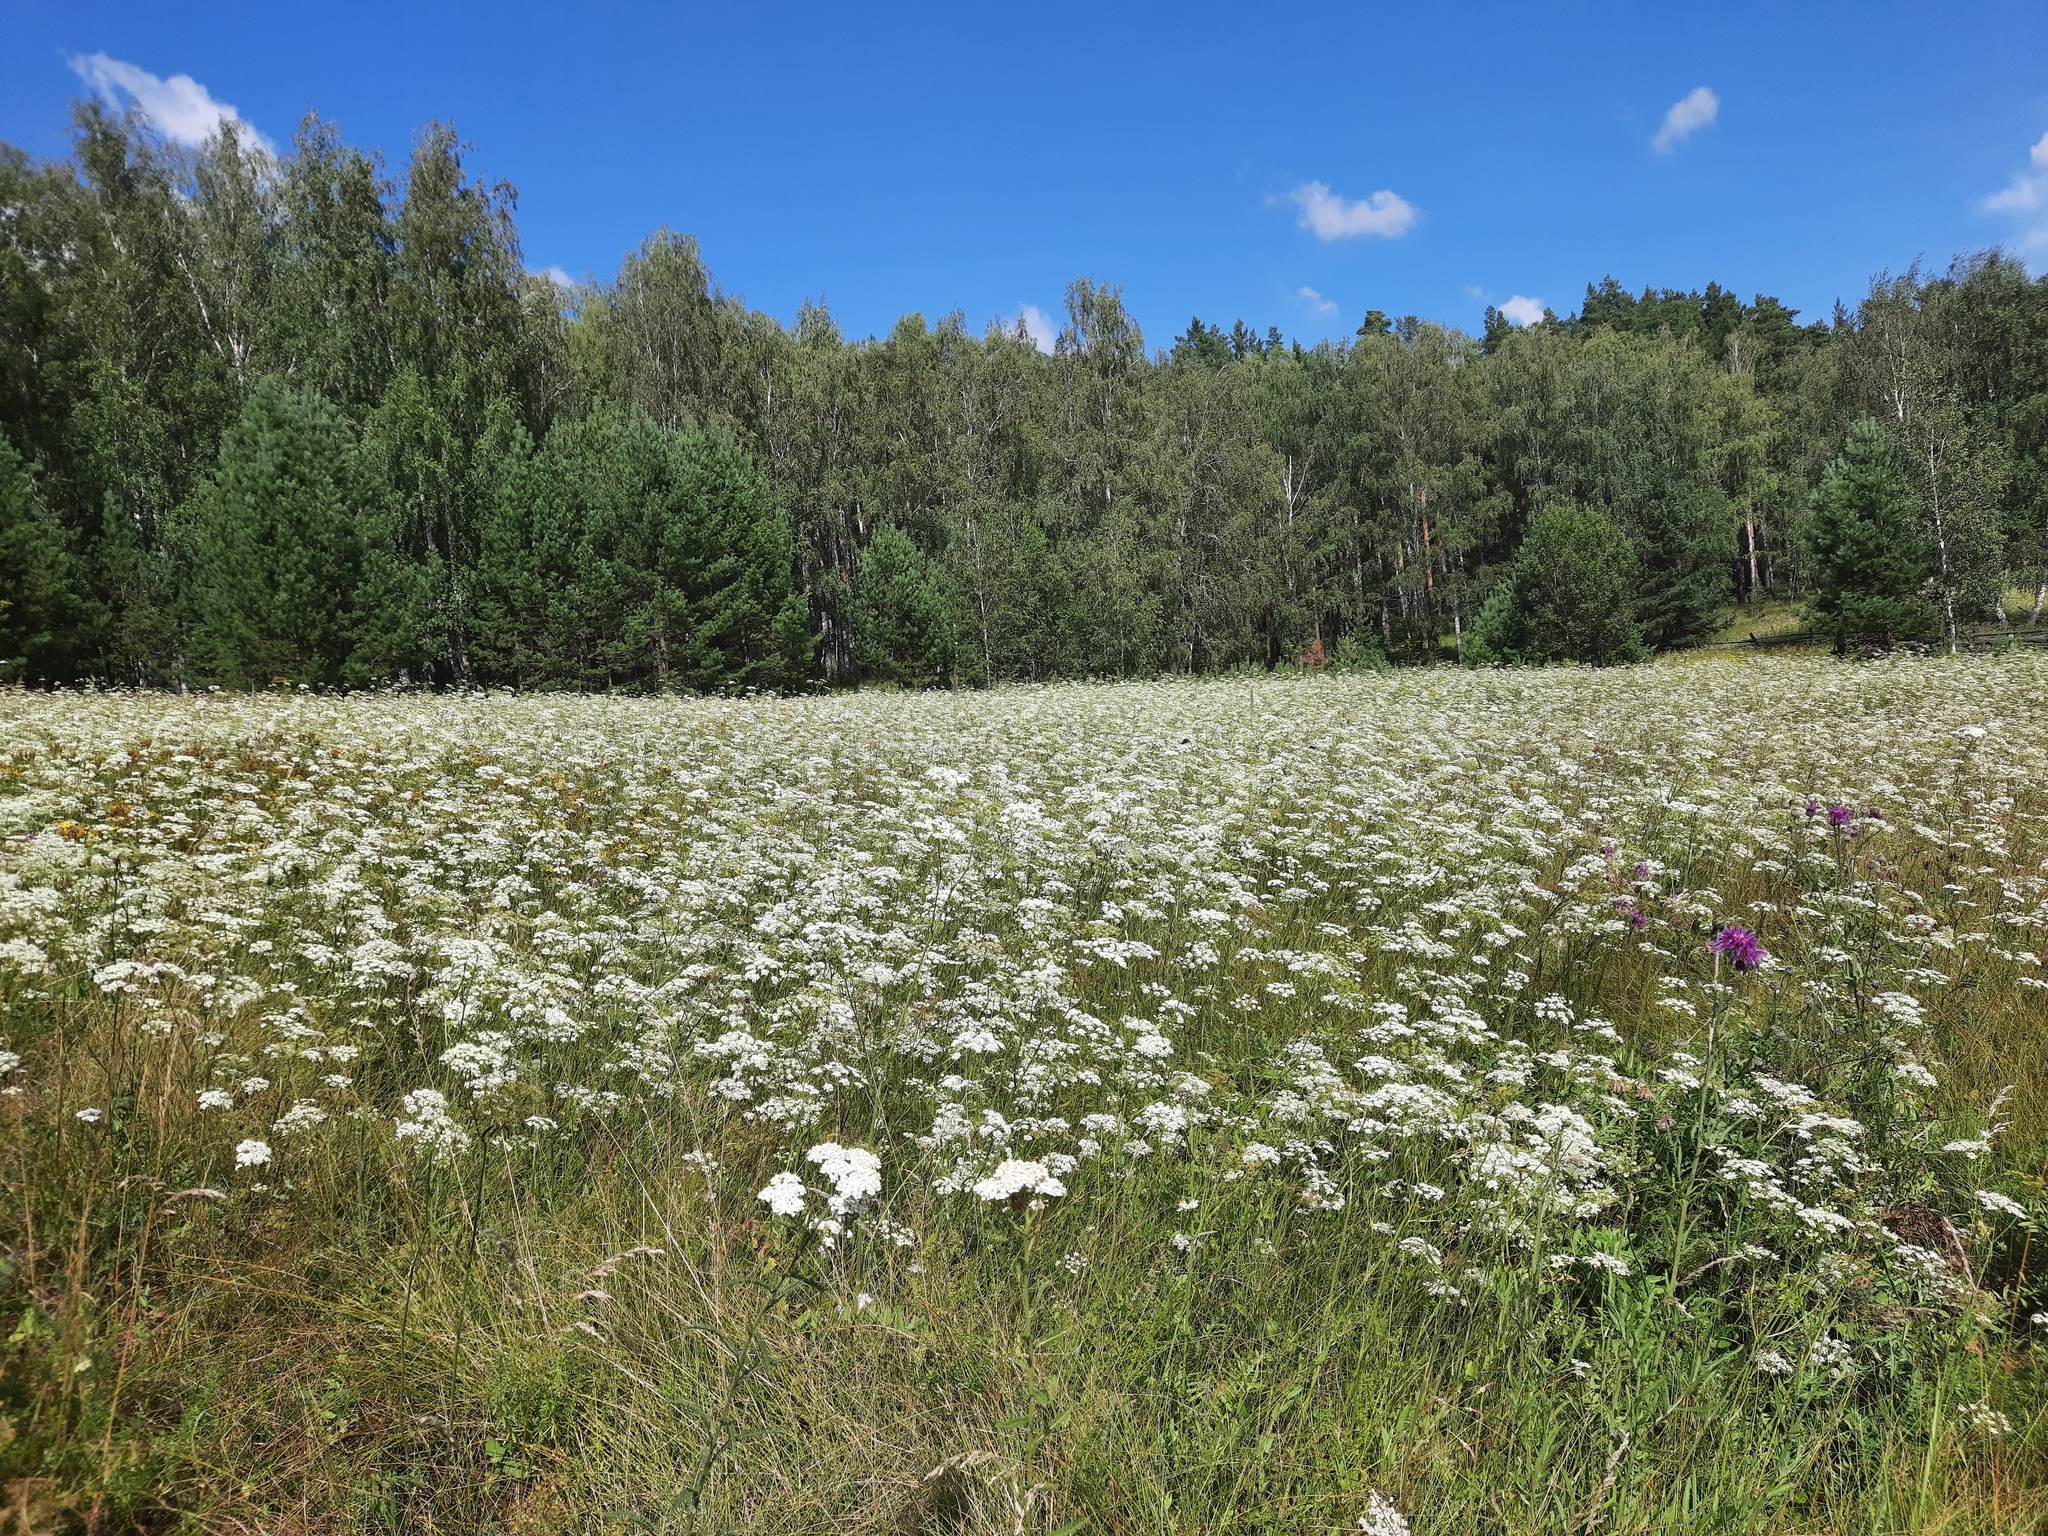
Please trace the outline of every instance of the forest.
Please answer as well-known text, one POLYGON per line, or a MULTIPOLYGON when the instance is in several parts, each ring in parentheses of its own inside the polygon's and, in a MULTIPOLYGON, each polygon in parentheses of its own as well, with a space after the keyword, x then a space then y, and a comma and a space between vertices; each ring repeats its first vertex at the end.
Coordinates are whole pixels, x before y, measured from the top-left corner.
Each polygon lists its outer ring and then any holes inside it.
POLYGON ((477 178, 452 127, 423 128, 401 172, 310 116, 282 155, 264 153, 232 123, 195 151, 86 101, 61 162, 0 145, 0 681, 133 687, 439 686, 714 692, 1202 674, 1241 668, 1622 661, 1699 644, 1765 606, 1839 646, 1951 640, 1973 625, 2039 625, 2048 588, 2048 283, 1999 250, 1876 276, 1862 300, 1809 324, 1772 297, 1589 283, 1579 311, 1519 328, 1490 310, 1482 335, 1378 311, 1334 345, 1194 319, 1163 348, 1150 345, 1113 284, 1077 277, 1050 355, 1015 324, 907 314, 882 338, 851 339, 821 304, 785 324, 719 287, 692 236, 656 230, 606 278, 569 289, 524 269, 511 186, 477 178))

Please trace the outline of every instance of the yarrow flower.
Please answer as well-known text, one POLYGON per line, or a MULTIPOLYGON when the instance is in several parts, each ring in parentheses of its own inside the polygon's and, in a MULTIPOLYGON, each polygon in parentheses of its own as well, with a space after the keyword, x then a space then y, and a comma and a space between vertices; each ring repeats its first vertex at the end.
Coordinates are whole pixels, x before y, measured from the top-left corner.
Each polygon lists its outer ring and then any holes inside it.
POLYGON ((1852 1350, 1850 1344, 1825 1333, 1814 1341, 1808 1352, 1807 1363, 1811 1366, 1828 1372, 1837 1379, 1844 1375, 1850 1365, 1852 1350))
POLYGON ((1998 1438, 2010 1432, 2012 1426, 2009 1417, 1984 1402, 1980 1401, 1961 1405, 1958 1413, 1972 1429, 1990 1438, 1998 1438))
POLYGON ((1738 973, 1756 970, 1769 957, 1753 930, 1737 925, 1725 925, 1714 934, 1710 947, 1714 954, 1728 958, 1738 973))
POLYGON ((834 1216, 848 1214, 881 1191, 881 1165, 879 1157, 871 1151, 859 1148, 846 1148, 832 1141, 811 1147, 806 1155, 808 1161, 818 1166, 821 1175, 832 1184, 834 1192, 827 1200, 834 1216))
POLYGON ((445 1096, 436 1089, 423 1088, 407 1093, 401 1102, 406 1118, 395 1122, 398 1139, 413 1142, 420 1157, 430 1163, 448 1160, 467 1150, 471 1143, 470 1135, 450 1114, 445 1096))
POLYGON ((758 1192, 757 1199, 766 1204, 774 1214, 787 1217, 804 1215, 807 1189, 795 1173, 781 1172, 773 1176, 767 1186, 758 1192))
POLYGON ((984 1202, 1013 1200, 1027 1193, 1040 1196, 1063 1196, 1067 1188, 1042 1162, 1011 1159, 1004 1161, 989 1175, 973 1185, 973 1193, 984 1202))
POLYGON ((300 1100, 273 1124, 273 1132, 287 1136, 312 1129, 325 1122, 327 1118, 325 1111, 310 1101, 300 1100))
POLYGON ((1366 1536, 1410 1536, 1410 1525, 1391 1498, 1376 1489, 1369 1494, 1367 1511, 1358 1518, 1357 1529, 1366 1536))
POLYGON ((271 1162, 273 1155, 272 1148, 264 1141, 253 1139, 246 1139, 238 1143, 235 1151, 237 1168, 264 1166, 271 1162))

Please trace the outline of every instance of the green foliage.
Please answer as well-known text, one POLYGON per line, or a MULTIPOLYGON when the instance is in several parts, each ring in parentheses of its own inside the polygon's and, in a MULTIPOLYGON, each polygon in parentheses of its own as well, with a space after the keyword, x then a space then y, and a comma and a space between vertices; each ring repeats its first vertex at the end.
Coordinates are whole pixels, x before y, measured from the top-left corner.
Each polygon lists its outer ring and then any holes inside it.
POLYGON ((262 379, 222 441, 217 468, 186 511, 192 597, 199 621, 192 664, 195 680, 242 686, 280 681, 332 686, 349 677, 357 642, 357 591, 361 575, 360 511, 363 493, 353 434, 344 418, 318 396, 296 391, 279 379, 262 379))
POLYGON ((1533 518, 1507 582, 1489 598, 1475 627, 1470 659, 1535 665, 1564 659, 1606 666, 1639 659, 1644 653, 1643 638, 1629 611, 1637 580, 1638 553, 1623 530, 1603 512, 1565 501, 1542 508, 1533 518))
MULTIPOLYGON (((37 664, 46 675, 147 685, 238 674, 248 636, 216 633, 177 514, 213 476, 221 442, 264 377, 280 376, 331 405, 356 436, 356 635, 340 680, 444 685, 714 686, 958 674, 977 683, 1265 668, 1351 640, 1398 662, 1436 664, 1459 654, 1539 508, 1564 498, 1612 517, 1640 555, 1626 606, 1649 650, 1685 649, 1720 630, 1729 604, 1791 604, 1811 597, 1811 496, 1856 418, 1876 416, 1896 446, 1943 631, 2000 617, 2011 583, 2048 584, 2048 284, 1996 252, 1877 281, 1860 305, 1810 325, 1767 295, 1590 285, 1579 312, 1521 328, 1490 311, 1481 336, 1370 309, 1352 336, 1307 347, 1244 321, 1189 326, 1155 354, 1115 285, 1077 279, 1049 356, 1016 321, 975 335, 959 316, 907 315, 878 337, 848 337, 820 304, 785 325, 719 287, 692 235, 658 229, 605 276, 565 289, 524 271, 510 188, 475 178, 450 127, 428 124, 397 176, 310 117, 281 156, 265 158, 235 125, 190 151, 88 102, 76 112, 74 158, 49 163, 0 147, 0 416, 60 534, 78 603, 37 664), (777 606, 763 655, 757 592, 707 653, 670 659, 685 619, 661 535, 610 512, 601 570, 581 566, 590 532, 506 512, 503 489, 567 427, 638 411, 662 431, 719 436, 750 462, 782 520, 794 606, 777 606), (899 595, 910 632, 943 607, 954 653, 924 633, 862 641, 883 619, 860 593, 872 538, 899 529, 930 567, 899 595)), ((561 464, 535 471, 547 505, 616 505, 601 455, 576 461, 599 479, 574 490, 561 464)))
POLYGON ((1909 490, 1898 464, 1898 453, 1879 422, 1867 418, 1851 427, 1843 454, 1830 465, 1813 496, 1806 537, 1815 590, 1806 610, 1812 628, 1833 638, 1839 651, 1855 641, 1871 640, 1883 644, 1925 638, 1933 631, 1935 615, 1929 597, 1930 558, 1913 520, 1909 490))
POLYGON ((1721 628, 1731 595, 1730 567, 1735 553, 1734 522, 1728 501, 1716 484, 1695 482, 1675 482, 1635 511, 1640 572, 1633 595, 1633 615, 1646 645, 1655 650, 1679 648, 1702 641, 1721 628))
POLYGON ((857 660, 863 677, 900 684, 942 681, 951 671, 954 658, 954 620, 934 566, 903 531, 886 526, 878 530, 864 552, 852 604, 857 660))
POLYGON ((526 446, 508 457, 483 518, 471 624, 478 667, 523 686, 625 687, 711 691, 799 684, 808 670, 801 597, 789 587, 790 553, 786 523, 747 457, 728 441, 693 430, 667 431, 642 414, 607 409, 555 429, 537 452, 526 446))
POLYGON ((43 504, 29 473, 11 443, 0 436, 0 683, 68 676, 81 638, 79 630, 83 616, 61 527, 43 504))
POLYGON ((1345 635, 1339 639, 1330 656, 1329 665, 1332 671, 1356 673, 1385 671, 1388 666, 1387 659, 1377 644, 1370 639, 1361 639, 1354 635, 1345 635))
POLYGON ((45 832, 0 843, 0 994, 16 1240, 0 1253, 0 1478, 20 1529, 527 1532, 941 1532, 1295 1536, 1359 1529, 1379 1493, 1420 1532, 2012 1533, 2048 1512, 2040 1170, 2048 1145, 2048 1017, 2036 988, 2038 863, 2048 852, 2040 657, 1884 660, 1852 680, 1822 657, 1420 677, 1286 676, 796 702, 355 696, 189 707, 144 695, 0 696, 0 807, 45 832), (1015 1205, 962 1186, 1012 1157, 1053 1165, 1063 1192, 1015 1205), (827 1205, 826 1141, 876 1152, 880 1187, 852 1210, 827 1205), (1709 946, 1717 916, 1754 924, 1776 964, 1741 973, 1709 946), (777 1173, 809 1186, 802 1219, 758 1198, 777 1173), (1883 814, 1785 817, 1805 794, 1883 814), (453 1135, 434 1153, 418 1140, 434 1095, 453 1135), (1970 746, 1956 722, 2002 722, 1970 746))

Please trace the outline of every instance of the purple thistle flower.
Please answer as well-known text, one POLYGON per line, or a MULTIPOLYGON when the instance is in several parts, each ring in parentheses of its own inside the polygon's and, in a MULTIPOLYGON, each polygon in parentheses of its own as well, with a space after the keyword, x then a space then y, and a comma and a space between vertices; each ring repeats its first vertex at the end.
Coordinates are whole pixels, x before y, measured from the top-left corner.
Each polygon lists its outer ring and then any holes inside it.
POLYGON ((1768 956, 1754 932, 1738 925, 1729 925, 1720 928, 1714 935, 1710 947, 1715 954, 1727 957, 1738 972, 1754 971, 1768 956))
POLYGON ((1829 806, 1827 813, 1828 820, 1831 827, 1840 828, 1849 826, 1854 818, 1854 812, 1848 807, 1840 805, 1829 806))
POLYGON ((1821 809, 1817 802, 1809 800, 1804 807, 1805 813, 1809 818, 1818 815, 1821 809))
POLYGON ((1647 862, 1639 861, 1634 865, 1634 877, 1639 880, 1646 880, 1650 878, 1651 874, 1650 866, 1647 862))

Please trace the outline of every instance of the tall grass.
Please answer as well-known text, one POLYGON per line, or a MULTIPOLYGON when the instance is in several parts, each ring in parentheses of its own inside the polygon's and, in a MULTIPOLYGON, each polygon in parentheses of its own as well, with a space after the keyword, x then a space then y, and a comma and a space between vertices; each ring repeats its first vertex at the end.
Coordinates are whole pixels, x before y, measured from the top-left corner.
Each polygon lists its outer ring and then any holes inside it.
POLYGON ((2048 881, 2048 665, 2016 656, 1854 665, 1805 658, 1638 668, 751 702, 9 696, 0 712, 0 934, 8 1072, 0 1474, 18 1530, 1302 1532, 1356 1529, 1377 1489, 1421 1532, 2024 1532, 2046 1512, 2034 1216, 2048 1210, 2048 881), (1543 1132, 1534 1172, 1491 1188, 1483 1168, 1553 1103, 1586 1117, 1596 1169, 1566 1176, 1567 1133, 1543 1132), (836 1220, 807 1147, 831 1140, 881 1155, 883 1194, 836 1220), (1064 1194, 984 1200, 971 1187, 1003 1155, 1056 1168, 1064 1194), (1797 1097, 1740 1108, 1759 1082, 1802 1085, 1840 1129, 1791 1130, 1797 1097), (1708 942, 1721 923, 1753 925, 1773 960, 1740 974, 1708 942), (1370 1097, 1384 1083, 1440 1087, 1456 1103, 1407 1118, 1370 1097), (780 1171, 812 1186, 804 1216, 777 1216, 756 1194, 780 1171), (431 1086, 452 1109, 446 1138, 396 1134, 431 1086), (1725 1172, 1744 1149, 1771 1162, 1789 1206, 1725 1172), (946 1134, 946 1105, 1007 1128, 946 1134))

